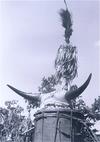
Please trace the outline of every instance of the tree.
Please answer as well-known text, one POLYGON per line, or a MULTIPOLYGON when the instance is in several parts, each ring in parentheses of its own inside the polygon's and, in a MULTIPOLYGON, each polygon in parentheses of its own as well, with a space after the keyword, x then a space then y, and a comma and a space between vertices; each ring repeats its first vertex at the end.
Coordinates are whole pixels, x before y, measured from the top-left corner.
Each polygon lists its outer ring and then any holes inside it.
POLYGON ((49 93, 55 90, 55 88, 54 88, 57 83, 57 81, 55 75, 51 75, 51 76, 47 78, 43 77, 42 80, 41 85, 38 90, 40 91, 38 92, 45 93, 49 93))
POLYGON ((20 138, 20 134, 26 130, 26 128, 28 128, 29 123, 29 119, 27 118, 23 115, 22 114, 22 113, 24 109, 20 106, 17 103, 19 102, 14 100, 12 101, 6 101, 5 104, 5 108, 0 108, 0 118, 2 117, 3 119, 1 124, 0 122, 0 138, 1 142, 2 142, 6 141, 5 142, 9 139, 10 139, 15 142, 19 142, 20 138))
POLYGON ((95 98, 93 105, 92 103, 92 107, 91 110, 94 115, 96 120, 100 120, 100 96, 96 99, 95 98))

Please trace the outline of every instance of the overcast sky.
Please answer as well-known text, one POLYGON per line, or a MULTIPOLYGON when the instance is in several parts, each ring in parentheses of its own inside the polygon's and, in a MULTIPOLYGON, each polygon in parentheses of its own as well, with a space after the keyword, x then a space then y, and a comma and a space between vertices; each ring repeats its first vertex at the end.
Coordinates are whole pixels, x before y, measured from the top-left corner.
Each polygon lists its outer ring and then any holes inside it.
MULTIPOLYGON (((6 100, 10 100, 17 99, 22 105, 24 101, 22 98, 18 96, 11 90, 5 84, 10 84, 15 87, 21 90, 28 92, 37 92, 37 89, 40 84, 41 80, 43 76, 48 76, 54 72, 54 61, 56 56, 57 50, 62 43, 63 45, 64 40, 63 36, 64 30, 61 24, 61 20, 59 14, 58 14, 60 9, 65 7, 63 0, 59 0, 55 1, 53 0, 43 1, 0 1, 0 106, 2 106, 6 100)), ((79 86, 85 81, 90 73, 92 73, 92 79, 88 87, 82 95, 86 103, 89 105, 100 95, 100 86, 99 88, 100 80, 100 73, 99 75, 100 65, 99 59, 100 53, 100 47, 99 18, 99 0, 77 0, 68 1, 68 6, 72 14, 73 20, 73 28, 74 32, 71 38, 72 44, 77 46, 78 50, 78 78, 74 81, 79 86)))

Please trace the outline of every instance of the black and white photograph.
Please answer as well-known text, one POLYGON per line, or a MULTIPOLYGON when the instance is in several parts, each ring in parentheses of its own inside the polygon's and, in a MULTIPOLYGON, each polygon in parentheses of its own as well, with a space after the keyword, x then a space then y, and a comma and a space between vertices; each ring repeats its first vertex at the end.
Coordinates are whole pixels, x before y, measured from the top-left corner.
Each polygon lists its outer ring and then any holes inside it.
POLYGON ((0 0, 0 142, 100 142, 100 69, 100 0, 0 0))

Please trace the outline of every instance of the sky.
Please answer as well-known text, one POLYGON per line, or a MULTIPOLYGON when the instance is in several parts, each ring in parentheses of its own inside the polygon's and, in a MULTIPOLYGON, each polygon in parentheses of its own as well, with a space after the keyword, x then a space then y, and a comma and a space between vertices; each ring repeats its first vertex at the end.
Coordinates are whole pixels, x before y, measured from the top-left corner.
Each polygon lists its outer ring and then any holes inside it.
MULTIPOLYGON (((59 46, 64 43, 64 30, 61 24, 61 20, 59 14, 60 9, 65 7, 63 0, 54 0, 28 1, 0 1, 0 106, 4 106, 4 101, 10 100, 17 99, 22 106, 24 106, 24 100, 19 96, 18 96, 11 90, 5 84, 9 84, 23 91, 30 92, 34 92, 32 93, 38 92, 38 88, 41 84, 41 80, 44 76, 48 77, 55 72, 54 67, 54 62, 59 46)), ((77 46, 78 52, 78 77, 74 81, 78 86, 82 85, 85 81, 90 73, 92 73, 92 78, 90 83, 88 87, 84 92, 82 96, 86 103, 89 107, 94 101, 94 99, 100 96, 100 86, 99 88, 100 80, 100 72, 99 74, 100 66, 100 30, 99 24, 100 22, 100 17, 99 13, 100 7, 100 0, 71 0, 67 1, 68 7, 71 12, 73 21, 73 34, 71 38, 71 41, 73 45, 77 46)))

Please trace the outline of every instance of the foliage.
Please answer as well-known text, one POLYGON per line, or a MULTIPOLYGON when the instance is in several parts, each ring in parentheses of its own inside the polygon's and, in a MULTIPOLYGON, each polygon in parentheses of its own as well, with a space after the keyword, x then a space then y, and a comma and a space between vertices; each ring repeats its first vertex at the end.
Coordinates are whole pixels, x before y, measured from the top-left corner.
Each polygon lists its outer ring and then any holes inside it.
POLYGON ((51 75, 51 76, 47 78, 43 77, 41 84, 41 86, 39 88, 39 92, 44 93, 49 93, 55 90, 54 88, 57 83, 57 81, 55 75, 51 75))
POLYGON ((100 96, 96 99, 95 100, 93 104, 92 103, 92 108, 91 109, 93 113, 95 116, 96 120, 100 120, 100 96))
POLYGON ((96 98, 94 102, 92 105, 92 110, 93 112, 97 112, 100 113, 100 95, 97 100, 96 98))
POLYGON ((25 131, 28 126, 30 125, 31 121, 28 120, 30 119, 24 118, 26 117, 22 115, 23 109, 22 107, 17 104, 18 102, 14 100, 13 101, 9 101, 5 102, 5 108, 0 108, 0 117, 2 120, 0 124, 0 139, 2 142, 6 141, 5 142, 8 140, 11 140, 15 142, 19 141, 17 142, 19 142, 20 136, 21 133, 25 131))
POLYGON ((100 120, 100 96, 96 99, 95 99, 94 103, 90 106, 92 107, 88 107, 85 103, 81 97, 77 98, 77 100, 74 100, 74 108, 73 109, 80 111, 84 116, 87 122, 87 124, 90 128, 91 129, 92 127, 92 131, 95 133, 99 130, 95 129, 93 128, 95 127, 93 127, 98 120, 100 120))

